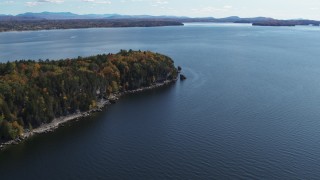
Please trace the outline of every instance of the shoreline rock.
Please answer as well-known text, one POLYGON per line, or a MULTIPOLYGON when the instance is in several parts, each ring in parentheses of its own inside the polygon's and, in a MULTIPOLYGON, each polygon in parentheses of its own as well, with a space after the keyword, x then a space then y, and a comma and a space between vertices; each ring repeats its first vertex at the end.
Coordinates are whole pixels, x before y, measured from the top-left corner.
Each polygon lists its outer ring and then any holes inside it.
POLYGON ((180 80, 182 80, 182 81, 187 79, 185 75, 181 74, 180 75, 180 80))
POLYGON ((33 136, 39 134, 48 133, 52 132, 62 125, 63 127, 65 123, 73 121, 78 121, 79 119, 87 117, 96 112, 103 112, 102 108, 106 107, 117 102, 122 96, 129 94, 139 93, 145 91, 150 90, 168 85, 177 82, 177 78, 172 80, 166 80, 160 83, 157 83, 147 87, 143 87, 138 89, 125 91, 119 93, 111 94, 108 99, 101 99, 96 108, 90 110, 85 112, 80 112, 65 116, 53 119, 51 123, 41 125, 41 126, 36 128, 32 130, 28 130, 19 137, 15 139, 7 141, 0 143, 0 151, 11 145, 16 145, 33 136))

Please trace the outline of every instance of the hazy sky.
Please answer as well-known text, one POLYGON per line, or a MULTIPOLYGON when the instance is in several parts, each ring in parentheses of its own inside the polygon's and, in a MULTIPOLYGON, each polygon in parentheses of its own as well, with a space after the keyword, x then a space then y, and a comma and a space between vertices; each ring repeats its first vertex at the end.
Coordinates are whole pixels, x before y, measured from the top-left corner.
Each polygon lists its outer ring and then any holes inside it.
POLYGON ((0 14, 17 14, 27 12, 40 12, 44 11, 57 12, 71 12, 81 14, 87 14, 91 13, 102 14, 109 14, 114 13, 130 15, 171 15, 197 17, 220 17, 233 16, 235 15, 243 17, 265 16, 283 19, 304 18, 320 20, 320 0, 0 0, 0 14))

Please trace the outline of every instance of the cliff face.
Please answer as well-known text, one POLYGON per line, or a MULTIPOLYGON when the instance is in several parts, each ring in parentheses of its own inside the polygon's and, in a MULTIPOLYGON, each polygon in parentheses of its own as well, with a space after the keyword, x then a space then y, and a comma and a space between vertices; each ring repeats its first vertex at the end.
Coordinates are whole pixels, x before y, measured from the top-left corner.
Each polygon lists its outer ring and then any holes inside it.
POLYGON ((97 107, 97 101, 102 98, 106 98, 112 93, 122 92, 152 85, 158 82, 177 78, 177 71, 172 60, 168 57, 157 53, 150 52, 132 51, 121 50, 118 54, 105 54, 83 58, 79 57, 75 59, 67 59, 55 61, 19 61, 0 64, 0 139, 11 139, 17 137, 26 128, 32 128, 37 127, 44 123, 48 123, 57 117, 64 116, 81 111, 87 111, 97 107))

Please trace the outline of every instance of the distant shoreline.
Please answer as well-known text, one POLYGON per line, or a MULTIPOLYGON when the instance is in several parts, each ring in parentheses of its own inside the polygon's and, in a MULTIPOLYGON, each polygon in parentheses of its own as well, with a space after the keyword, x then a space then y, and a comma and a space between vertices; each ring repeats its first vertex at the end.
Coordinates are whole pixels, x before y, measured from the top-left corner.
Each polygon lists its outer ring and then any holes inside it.
POLYGON ((132 20, 112 20, 90 19, 83 19, 75 20, 72 19, 68 20, 28 20, 0 21, 0 32, 15 32, 28 31, 51 30, 76 29, 99 28, 115 28, 138 27, 154 27, 175 26, 183 26, 184 24, 178 21, 168 20, 142 20, 138 19, 132 20))
POLYGON ((41 126, 34 129, 30 131, 26 132, 19 137, 15 139, 0 143, 0 151, 4 150, 6 148, 11 145, 16 145, 26 140, 35 135, 40 134, 52 132, 61 126, 63 126, 65 123, 80 119, 89 116, 93 113, 102 111, 102 108, 106 107, 114 103, 120 98, 125 95, 137 93, 145 91, 162 87, 169 85, 176 82, 177 78, 172 80, 166 80, 162 82, 154 84, 150 86, 139 88, 134 90, 130 90, 110 95, 108 99, 101 99, 97 104, 97 108, 95 108, 85 112, 80 112, 72 114, 67 116, 63 116, 58 118, 53 119, 51 123, 41 125, 41 126))
MULTIPOLYGON (((253 22, 240 21, 238 22, 226 22, 204 21, 190 21, 186 22, 170 21, 169 20, 165 21, 159 21, 157 20, 153 21, 149 20, 143 21, 134 21, 136 22, 130 20, 129 24, 120 21, 119 23, 115 24, 109 23, 105 24, 101 24, 89 26, 85 25, 65 27, 61 23, 61 27, 50 27, 50 25, 43 27, 38 27, 37 24, 32 24, 32 21, 15 21, 13 26, 18 26, 13 28, 6 28, 9 24, 7 23, 13 23, 9 21, 0 21, 0 33, 11 32, 29 32, 59 30, 74 30, 83 29, 118 28, 133 28, 146 27, 144 28, 151 27, 162 27, 181 26, 185 26, 185 24, 200 23, 211 23, 224 24, 228 23, 233 24, 249 24, 252 26, 276 27, 286 27, 307 26, 320 27, 320 22, 316 21, 315 22, 285 21, 287 20, 279 21, 253 22)), ((65 23, 69 21, 75 21, 73 20, 53 20, 56 21, 64 21, 65 23)), ((48 21, 54 21, 52 20, 45 20, 48 21)), ((86 21, 88 20, 83 20, 86 21)))

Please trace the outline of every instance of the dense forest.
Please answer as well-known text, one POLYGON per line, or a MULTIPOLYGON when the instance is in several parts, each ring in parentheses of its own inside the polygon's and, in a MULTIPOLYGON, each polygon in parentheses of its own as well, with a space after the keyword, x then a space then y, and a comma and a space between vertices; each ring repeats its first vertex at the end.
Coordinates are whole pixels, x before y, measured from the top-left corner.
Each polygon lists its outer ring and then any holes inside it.
POLYGON ((0 63, 0 140, 7 140, 16 138, 26 130, 38 127, 42 124, 51 122, 54 118, 85 111, 95 108, 99 100, 103 98, 107 99, 110 94, 131 90, 152 85, 162 81, 176 79, 177 75, 177 71, 172 60, 168 57, 160 54, 147 51, 131 51, 122 50, 116 54, 104 54, 88 57, 80 57, 72 59, 36 61, 30 60, 23 60, 12 62, 0 63))

